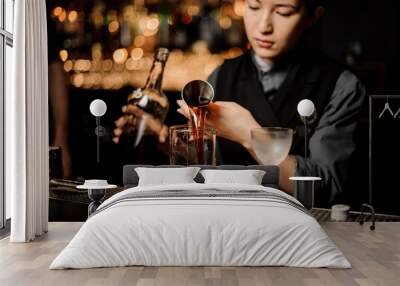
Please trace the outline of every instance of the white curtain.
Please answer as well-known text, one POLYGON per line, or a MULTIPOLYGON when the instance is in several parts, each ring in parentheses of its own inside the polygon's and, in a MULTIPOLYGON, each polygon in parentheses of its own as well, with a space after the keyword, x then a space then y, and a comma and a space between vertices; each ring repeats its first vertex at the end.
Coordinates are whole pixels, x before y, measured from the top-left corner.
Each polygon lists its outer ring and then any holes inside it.
POLYGON ((48 231, 48 179, 49 175, 48 158, 48 77, 47 40, 47 32, 45 0, 17 0, 15 4, 14 33, 14 58, 15 62, 13 74, 13 93, 6 96, 6 187, 10 188, 12 205, 11 216, 11 233, 10 242, 28 242, 48 231))

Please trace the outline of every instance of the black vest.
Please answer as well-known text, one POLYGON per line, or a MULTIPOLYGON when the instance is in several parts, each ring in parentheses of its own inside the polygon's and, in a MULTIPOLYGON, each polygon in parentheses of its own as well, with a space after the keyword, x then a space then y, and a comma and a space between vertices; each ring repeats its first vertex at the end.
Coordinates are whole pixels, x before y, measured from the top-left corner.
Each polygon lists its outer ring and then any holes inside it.
MULTIPOLYGON (((215 95, 215 101, 233 101, 248 109, 259 124, 265 127, 282 127, 291 128, 295 131, 290 155, 304 155, 304 126, 297 112, 297 103, 303 99, 309 99, 314 102, 316 109, 316 119, 309 130, 309 138, 318 122, 332 94, 339 76, 344 70, 341 66, 320 53, 315 51, 298 52, 287 57, 290 62, 290 66, 287 76, 278 91, 274 95, 273 100, 268 100, 263 91, 262 86, 258 78, 257 70, 251 57, 251 52, 249 51, 241 56, 224 62, 219 71, 215 95)), ((257 163, 240 144, 218 137, 218 164, 241 164, 248 165, 257 163)))

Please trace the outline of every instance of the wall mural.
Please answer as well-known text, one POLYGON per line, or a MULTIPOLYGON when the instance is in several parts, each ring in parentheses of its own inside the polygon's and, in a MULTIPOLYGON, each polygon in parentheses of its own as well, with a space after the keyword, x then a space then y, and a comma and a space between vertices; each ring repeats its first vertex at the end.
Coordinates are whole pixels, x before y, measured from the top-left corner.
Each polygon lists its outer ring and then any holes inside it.
MULTIPOLYGON (((212 80, 212 72, 225 61, 244 55, 250 46, 243 20, 246 0, 226 1, 73 1, 47 0, 49 45, 50 169, 52 181, 50 190, 52 219, 61 221, 64 214, 58 217, 57 209, 65 209, 69 220, 81 220, 86 214, 75 202, 88 202, 86 193, 72 194, 71 190, 88 179, 105 179, 111 184, 122 185, 122 166, 130 164, 166 165, 172 162, 192 162, 189 156, 175 150, 189 150, 182 144, 190 135, 208 137, 208 145, 199 141, 192 145, 197 162, 220 162, 226 150, 233 154, 227 164, 251 165, 263 162, 262 157, 269 152, 275 152, 278 148, 266 148, 263 140, 253 152, 260 158, 259 162, 249 154, 220 138, 213 128, 199 135, 180 127, 188 121, 178 100, 182 99, 181 92, 186 84, 193 80, 212 80), (108 111, 100 117, 94 117, 90 111, 90 104, 96 100, 103 101, 108 111), (158 61, 156 50, 162 46, 169 55, 158 61), (162 96, 145 95, 148 86, 153 86, 162 96), (142 111, 147 110, 161 119, 155 122, 142 111), (69 207, 60 202, 67 197, 71 198, 69 207), (200 160, 202 153, 213 155, 200 160)), ((393 190, 396 174, 391 166, 397 155, 395 131, 400 117, 400 99, 395 96, 375 96, 370 98, 369 115, 367 99, 359 118, 359 130, 353 134, 357 145, 348 174, 335 176, 347 180, 345 190, 339 199, 358 209, 362 202, 377 205, 377 211, 400 214, 394 203, 398 198, 393 190)), ((391 77, 386 68, 390 60, 387 52, 380 59, 369 46, 375 42, 366 37, 365 41, 356 37, 348 38, 345 32, 331 33, 332 29, 341 30, 328 14, 310 37, 310 41, 354 73, 367 88, 367 94, 382 94, 391 77), (325 37, 334 34, 339 38, 325 37)), ((293 136, 290 152, 301 151, 306 159, 312 155, 306 142, 315 132, 314 120, 319 120, 320 113, 314 112, 308 127, 295 110, 287 111, 284 106, 296 107, 303 98, 299 97, 290 102, 276 103, 284 114, 292 118, 293 136)), ((264 81, 260 90, 257 84, 249 83, 244 93, 252 95, 243 99, 242 105, 253 105, 255 110, 267 102, 273 102, 277 88, 264 89, 264 81), (259 96, 267 98, 259 105, 249 99, 259 96)), ((281 117, 272 115, 266 120, 260 110, 258 119, 263 127, 283 126, 281 117)), ((344 8, 342 3, 328 2, 333 15, 344 8)), ((322 175, 312 165, 302 162, 302 170, 312 170, 314 176, 322 175)), ((367 20, 374 9, 359 12, 367 20)), ((199 122, 204 114, 192 108, 199 122)), ((266 79, 270 84, 279 81, 279 76, 266 79)), ((313 100, 320 109, 323 103, 313 100)), ((395 43, 391 43, 389 49, 395 49, 395 43)), ((265 130, 261 130, 261 138, 265 137, 265 130)), ((218 87, 213 85, 216 95, 218 87)), ((273 114, 273 108, 266 113, 273 114)), ((353 22, 354 14, 348 21, 353 22)), ((349 24, 348 29, 356 28, 349 24)), ((315 141, 310 148, 315 148, 315 141)))

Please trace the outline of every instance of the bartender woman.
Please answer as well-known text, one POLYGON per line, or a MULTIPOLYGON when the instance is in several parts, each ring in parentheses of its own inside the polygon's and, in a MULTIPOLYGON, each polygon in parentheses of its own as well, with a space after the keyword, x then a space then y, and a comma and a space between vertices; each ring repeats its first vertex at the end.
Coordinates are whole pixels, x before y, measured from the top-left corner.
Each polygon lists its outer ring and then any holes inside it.
MULTIPOLYGON (((227 60, 210 75, 209 80, 215 90, 215 102, 210 105, 206 124, 217 129, 220 164, 255 164, 256 162, 250 139, 250 130, 261 126, 275 126, 288 127, 297 131, 290 154, 280 166, 280 187, 288 193, 292 193, 292 183, 288 177, 313 175, 321 177, 323 182, 323 194, 320 199, 325 205, 333 202, 338 194, 342 192, 349 172, 349 162, 355 149, 353 137, 365 95, 365 91, 362 85, 352 73, 319 52, 308 47, 307 38, 309 32, 324 13, 324 0, 246 0, 244 22, 247 36, 251 46, 250 50, 238 58, 227 60), (309 160, 304 158, 304 143, 302 124, 297 113, 297 105, 299 101, 306 98, 312 100, 316 108, 316 116, 309 137, 309 160)), ((187 108, 180 100, 178 112, 187 116, 187 108)), ((161 140, 165 140, 165 126, 158 134, 161 140)))

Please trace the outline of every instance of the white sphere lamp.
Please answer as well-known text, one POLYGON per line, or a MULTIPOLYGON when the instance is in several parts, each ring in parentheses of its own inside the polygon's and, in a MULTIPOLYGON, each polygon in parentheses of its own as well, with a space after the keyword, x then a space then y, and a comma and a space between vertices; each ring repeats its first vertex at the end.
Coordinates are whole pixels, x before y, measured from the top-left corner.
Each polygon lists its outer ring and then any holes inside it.
POLYGON ((304 133, 305 131, 305 150, 304 154, 306 160, 307 159, 308 147, 308 123, 309 119, 315 112, 315 106, 313 102, 311 100, 307 99, 303 99, 298 103, 297 110, 299 114, 303 119, 304 124, 305 128, 304 133))
POLYGON ((92 101, 90 105, 90 111, 93 116, 97 117, 101 117, 105 114, 107 110, 107 106, 106 104, 103 100, 97 99, 93 101, 92 101))
MULTIPOLYGON (((315 183, 322 179, 319 177, 315 177, 301 176, 299 177, 290 177, 289 179, 294 182, 294 195, 307 209, 311 209, 314 205, 314 201, 315 183)), ((305 147, 304 154, 305 160, 307 160, 308 146, 308 125, 310 121, 314 117, 315 111, 315 106, 313 102, 308 99, 304 99, 299 102, 297 106, 297 110, 304 124, 304 149, 305 147)), ((310 170, 306 173, 311 176, 310 170)), ((308 168, 307 165, 306 163, 306 168, 308 168)))
POLYGON ((305 99, 303 100, 302 100, 298 103, 297 110, 301 117, 309 117, 313 115, 315 111, 315 107, 314 103, 311 100, 305 99))
POLYGON ((105 114, 107 110, 107 106, 105 102, 100 99, 96 99, 91 102, 89 109, 92 115, 96 117, 96 126, 95 133, 97 137, 97 163, 100 163, 100 136, 103 136, 105 133, 105 129, 104 127, 100 125, 100 118, 105 114))

